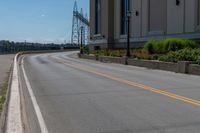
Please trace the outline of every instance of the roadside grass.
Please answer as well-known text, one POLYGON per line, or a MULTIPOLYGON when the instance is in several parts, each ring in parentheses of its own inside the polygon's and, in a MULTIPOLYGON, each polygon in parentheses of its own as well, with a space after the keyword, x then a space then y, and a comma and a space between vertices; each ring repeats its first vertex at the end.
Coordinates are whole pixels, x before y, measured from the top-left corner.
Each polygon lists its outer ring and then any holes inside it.
MULTIPOLYGON (((8 92, 8 77, 5 83, 3 84, 3 86, 0 88, 0 117, 3 110, 3 107, 6 100, 6 97, 7 97, 7 92, 8 92)), ((8 75, 10 74, 10 72, 8 72, 8 75)), ((9 77, 9 76, 8 76, 9 77)))

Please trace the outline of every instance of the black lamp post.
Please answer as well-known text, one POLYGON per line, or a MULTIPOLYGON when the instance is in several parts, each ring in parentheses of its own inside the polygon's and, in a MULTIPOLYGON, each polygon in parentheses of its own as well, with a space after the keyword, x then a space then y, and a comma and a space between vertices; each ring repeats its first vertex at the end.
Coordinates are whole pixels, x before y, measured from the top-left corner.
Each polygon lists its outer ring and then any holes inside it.
POLYGON ((82 38, 83 32, 83 26, 81 26, 81 39, 80 50, 80 54, 83 54, 83 36, 82 38))
POLYGON ((130 51, 130 21, 131 13, 129 10, 127 13, 127 45, 126 56, 129 57, 131 56, 130 51))

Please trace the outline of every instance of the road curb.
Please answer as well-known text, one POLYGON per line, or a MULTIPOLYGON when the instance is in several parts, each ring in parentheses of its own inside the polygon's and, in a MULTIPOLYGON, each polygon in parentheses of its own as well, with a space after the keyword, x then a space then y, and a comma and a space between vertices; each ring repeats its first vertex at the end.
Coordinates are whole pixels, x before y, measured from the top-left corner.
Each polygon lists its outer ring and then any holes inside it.
POLYGON ((71 50, 59 50, 41 51, 31 51, 21 52, 17 54, 16 55, 14 59, 12 70, 12 72, 10 75, 8 90, 7 95, 7 99, 6 101, 4 111, 5 109, 3 116, 1 124, 0 122, 0 127, 2 127, 0 131, 2 132, 9 133, 23 133, 24 131, 23 124, 23 120, 22 108, 20 86, 19 75, 18 64, 18 60, 21 55, 31 54, 48 53, 74 51, 74 49, 69 49, 71 50))
POLYGON ((13 70, 11 79, 12 81, 11 80, 9 99, 8 98, 9 104, 8 102, 7 116, 6 120, 5 129, 4 131, 7 133, 23 133, 22 119, 21 114, 21 107, 20 98, 19 81, 18 72, 18 68, 17 64, 18 58, 21 54, 22 53, 18 53, 15 57, 13 65, 13 70))

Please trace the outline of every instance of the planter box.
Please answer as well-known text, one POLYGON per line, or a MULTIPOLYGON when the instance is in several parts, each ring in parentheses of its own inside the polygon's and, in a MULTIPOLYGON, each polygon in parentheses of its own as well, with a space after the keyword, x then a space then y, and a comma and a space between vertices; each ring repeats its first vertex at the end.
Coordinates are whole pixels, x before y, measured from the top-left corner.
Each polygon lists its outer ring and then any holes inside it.
POLYGON ((188 67, 188 74, 199 75, 200 75, 200 65, 194 64, 190 64, 188 67))
POLYGON ((127 62, 128 65, 136 66, 141 67, 145 67, 151 69, 155 69, 169 71, 178 72, 178 65, 177 63, 163 62, 158 61, 144 60, 128 59, 127 62))
POLYGON ((78 54, 78 57, 81 58, 92 60, 98 60, 97 57, 98 56, 92 55, 88 55, 82 54, 78 54))
POLYGON ((182 61, 181 61, 177 63, 165 62, 157 61, 147 60, 129 59, 125 57, 116 57, 100 56, 84 55, 79 55, 80 58, 95 60, 106 63, 113 63, 124 64, 141 67, 145 67, 151 69, 155 69, 168 71, 180 73, 185 73, 197 75, 200 75, 200 65, 191 64, 194 62, 182 61))
POLYGON ((158 63, 160 62, 156 61, 152 61, 144 60, 130 59, 127 59, 127 65, 129 65, 141 67, 146 67, 152 69, 158 69, 158 63))
POLYGON ((98 60, 101 62, 110 63, 115 63, 122 64, 126 64, 126 58, 124 57, 111 57, 103 56, 99 56, 98 60))
POLYGON ((188 73, 189 69, 188 71, 189 68, 189 65, 194 63, 190 61, 181 61, 179 62, 178 63, 178 72, 181 73, 188 73))
POLYGON ((179 72, 178 65, 178 63, 164 62, 159 62, 158 65, 158 69, 161 70, 170 71, 175 72, 179 72))

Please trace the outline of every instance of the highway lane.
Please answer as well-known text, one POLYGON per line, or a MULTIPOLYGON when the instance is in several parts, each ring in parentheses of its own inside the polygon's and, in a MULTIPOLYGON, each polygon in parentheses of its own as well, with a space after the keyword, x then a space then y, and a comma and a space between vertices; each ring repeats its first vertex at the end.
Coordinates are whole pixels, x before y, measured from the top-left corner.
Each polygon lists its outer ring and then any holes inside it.
MULTIPOLYGON (((106 64, 88 60, 78 59, 73 52, 67 52, 65 53, 59 53, 28 55, 25 56, 20 68, 24 68, 27 78, 29 82, 40 111, 45 125, 49 133, 200 133, 200 77, 196 76, 186 75, 135 67, 116 64, 106 64)), ((25 131, 30 132, 37 133, 41 132, 41 122, 38 122, 38 116, 33 105, 28 88, 23 75, 23 69, 20 74, 22 86, 22 93, 24 100, 24 115, 25 131)))

